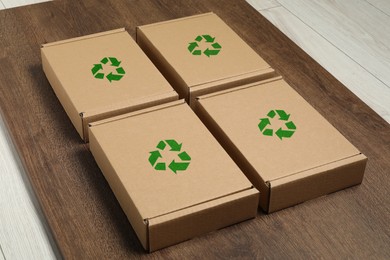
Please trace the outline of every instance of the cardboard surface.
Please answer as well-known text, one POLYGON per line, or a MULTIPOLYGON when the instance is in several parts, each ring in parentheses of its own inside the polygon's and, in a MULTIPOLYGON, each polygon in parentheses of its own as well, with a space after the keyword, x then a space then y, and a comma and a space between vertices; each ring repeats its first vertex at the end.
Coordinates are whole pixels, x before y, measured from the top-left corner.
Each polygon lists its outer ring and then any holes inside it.
POLYGON ((177 99, 177 95, 168 83, 138 46, 128 33, 123 29, 110 31, 43 45, 42 50, 42 62, 45 73, 61 103, 81 136, 87 141, 87 134, 86 127, 89 122, 98 120, 123 113, 177 99), (97 78, 99 73, 103 73, 104 78, 97 78), (102 61, 105 57, 109 59, 106 63, 102 61))
POLYGON ((186 104, 182 100, 91 124, 90 131, 90 149, 102 171, 122 206, 145 248, 152 251, 184 240, 199 234, 229 225, 255 216, 258 200, 258 193, 237 166, 186 104), (157 232, 154 236, 149 227, 158 223, 167 232, 157 232), (174 168, 173 163, 187 163, 186 169, 178 170, 174 168), (183 159, 178 155, 184 151, 190 156, 189 160, 183 159), (165 163, 165 170, 156 170, 157 163, 165 163), (201 221, 196 220, 200 214, 205 218, 201 221), (179 226, 188 233, 178 231, 179 226), (176 140, 176 145, 166 140, 176 140), (237 212, 231 212, 241 208, 246 208, 237 212), (158 151, 159 156, 154 158, 154 154, 158 151), (172 229, 169 233, 166 224, 172 229), (160 142, 166 145, 161 148, 160 142), (176 218, 179 222, 175 225, 176 218))
POLYGON ((181 96, 189 100, 198 95, 271 77, 275 75, 274 70, 254 51, 229 27, 216 15, 212 13, 208 13, 154 24, 137 27, 137 42, 145 52, 162 72, 181 96), (218 52, 213 55, 206 52, 212 50, 218 52), (195 51, 199 51, 198 55, 194 55, 195 51), (216 43, 220 46, 212 45, 216 43))
POLYGON ((301 202, 312 197, 319 196, 341 188, 350 186, 361 182, 363 176, 366 158, 312 107, 283 80, 279 77, 273 79, 199 97, 195 106, 195 110, 212 132, 221 142, 255 185, 262 193, 262 207, 267 211, 272 211, 301 202), (283 197, 278 196, 273 186, 292 184, 296 187, 283 197), (347 169, 339 170, 346 165, 351 165, 362 162, 358 168, 351 172, 347 169), (308 178, 314 178, 313 186, 302 185, 302 180, 308 178), (326 180, 332 175, 332 171, 338 172, 330 181, 326 180), (342 178, 346 173, 350 178, 342 178), (281 206, 274 207, 275 203, 281 206), (272 197, 277 197, 276 202, 272 197), (303 193, 299 196, 294 194, 303 193), (269 135, 265 134, 267 129, 269 135), (325 172, 329 174, 320 175, 325 172))

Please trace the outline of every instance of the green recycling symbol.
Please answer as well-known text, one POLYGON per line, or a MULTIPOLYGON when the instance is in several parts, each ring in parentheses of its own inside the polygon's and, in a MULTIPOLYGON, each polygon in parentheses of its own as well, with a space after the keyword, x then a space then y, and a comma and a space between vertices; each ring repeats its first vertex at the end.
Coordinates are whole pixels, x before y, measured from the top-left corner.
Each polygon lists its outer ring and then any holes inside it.
POLYGON ((275 133, 281 140, 284 138, 291 138, 294 133, 296 129, 296 128, 295 124, 291 121, 289 121, 290 114, 288 114, 283 110, 271 110, 267 115, 267 117, 263 118, 260 119, 260 124, 259 122, 258 127, 264 136, 273 136, 274 130, 266 126, 271 125, 271 123, 270 119, 274 118, 276 114, 279 116, 278 120, 285 121, 285 125, 287 129, 282 129, 282 127, 279 128, 275 133))
POLYGON ((166 170, 166 163, 164 162, 158 162, 160 158, 162 158, 160 151, 163 151, 167 146, 167 144, 170 148, 169 152, 170 151, 178 153, 178 158, 179 156, 180 161, 173 159, 168 166, 170 170, 172 170, 176 175, 178 170, 179 171, 185 171, 188 167, 190 163, 191 157, 185 151, 181 152, 181 150, 182 144, 179 144, 176 140, 172 139, 169 139, 165 141, 161 140, 156 147, 158 149, 151 152, 150 153, 149 159, 149 163, 153 166, 155 170, 164 171, 166 170))
POLYGON ((114 67, 116 71, 110 71, 110 73, 105 77, 109 80, 110 84, 113 81, 118 81, 122 78, 125 73, 124 69, 121 67, 119 67, 121 62, 122 61, 118 61, 118 59, 114 57, 104 57, 98 64, 94 64, 93 68, 91 69, 93 76, 97 79, 104 79, 105 75, 102 71, 103 69, 103 65, 106 65, 110 60, 110 67, 114 67))
POLYGON ((202 54, 202 50, 199 49, 199 43, 204 39, 206 43, 208 43, 210 44, 212 48, 207 47, 207 49, 203 51, 204 54, 209 57, 215 55, 217 55, 220 51, 222 47, 221 46, 218 42, 214 42, 216 38, 209 35, 198 35, 195 39, 195 41, 189 43, 188 49, 191 54, 194 55, 200 55, 202 54))

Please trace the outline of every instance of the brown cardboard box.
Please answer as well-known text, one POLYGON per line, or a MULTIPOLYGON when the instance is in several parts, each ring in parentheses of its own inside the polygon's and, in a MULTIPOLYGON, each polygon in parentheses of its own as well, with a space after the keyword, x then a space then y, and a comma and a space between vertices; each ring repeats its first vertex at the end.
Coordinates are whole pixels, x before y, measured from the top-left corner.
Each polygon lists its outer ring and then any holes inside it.
POLYGON ((229 27, 216 15, 212 13, 209 13, 137 27, 137 42, 164 75, 179 94, 181 98, 186 98, 191 104, 194 97, 208 93, 276 76, 274 70, 229 27))
POLYGON ((332 192, 361 183, 367 159, 312 107, 282 79, 278 77, 273 79, 199 97, 195 105, 195 111, 209 129, 224 147, 251 181, 261 191, 260 205, 266 212, 272 212, 332 192))
POLYGON ((128 33, 123 29, 110 31, 42 45, 41 53, 43 69, 57 96, 75 127, 82 138, 87 142, 88 138, 87 123, 158 104, 179 99, 177 95, 169 84, 138 46, 128 33))
POLYGON ((257 191, 184 101, 181 100, 90 124, 90 149, 97 162, 133 227, 145 249, 152 251, 186 240, 198 235, 230 225, 256 216, 259 196, 257 191))

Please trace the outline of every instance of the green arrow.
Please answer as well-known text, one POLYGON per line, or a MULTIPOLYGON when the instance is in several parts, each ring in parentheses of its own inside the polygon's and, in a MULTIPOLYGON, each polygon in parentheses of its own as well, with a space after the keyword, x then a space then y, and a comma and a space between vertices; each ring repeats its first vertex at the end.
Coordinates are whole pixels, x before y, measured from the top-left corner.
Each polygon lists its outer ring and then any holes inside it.
POLYGON ((165 140, 167 144, 171 147, 170 151, 180 151, 182 146, 182 144, 178 144, 175 140, 171 139, 169 140, 165 140))
POLYGON ((95 76, 95 78, 102 79, 104 78, 104 73, 97 73, 95 76))
POLYGON ((283 136, 285 138, 290 138, 294 133, 294 131, 287 130, 283 130, 280 128, 276 131, 276 135, 282 140, 283 136))
POLYGON ((195 48, 199 46, 196 42, 191 42, 188 47, 188 49, 192 54, 192 52, 195 48))
POLYGON ((106 57, 102 59, 101 62, 101 63, 106 64, 108 62, 108 58, 106 57))
POLYGON ((271 129, 266 129, 265 131, 264 129, 263 135, 270 136, 274 135, 273 134, 273 130, 271 129))
POLYGON ((195 52, 194 50, 192 54, 195 55, 201 55, 202 51, 201 53, 201 50, 195 50, 195 52))
POLYGON ((211 46, 216 49, 220 49, 221 47, 221 45, 220 44, 216 42, 217 43, 213 43, 211 46))
POLYGON ((290 115, 291 114, 287 114, 284 110, 276 110, 277 114, 278 113, 280 121, 281 120, 287 121, 289 119, 290 115))
POLYGON ((289 122, 288 122, 284 125, 288 126, 286 127, 291 130, 292 129, 294 129, 295 131, 296 127, 295 124, 291 121, 289 122))
POLYGON ((157 163, 155 167, 156 170, 166 170, 166 164, 164 163, 157 163))
POLYGON ((274 110, 271 110, 267 115, 268 117, 273 118, 276 114, 274 110))
POLYGON ((95 75, 99 70, 103 69, 102 65, 100 64, 94 64, 94 68, 93 66, 92 71, 93 75, 95 75))
POLYGON ((150 162, 152 166, 157 162, 158 158, 162 158, 162 157, 159 151, 152 151, 151 153, 150 151, 149 162, 150 162))
POLYGON ((163 149, 167 146, 166 145, 164 141, 160 141, 157 146, 158 149, 163 150, 165 150, 163 149))
POLYGON ((109 73, 106 77, 110 82, 114 81, 118 81, 123 77, 122 75, 118 75, 110 73, 110 75, 109 73))
POLYGON ((189 165, 189 163, 188 162, 182 163, 178 163, 174 161, 176 160, 174 160, 169 164, 169 168, 175 173, 177 173, 177 171, 183 171, 187 169, 189 165))
POLYGON ((209 57, 212 55, 216 55, 221 51, 219 50, 211 50, 207 48, 204 52, 205 55, 209 57))
POLYGON ((125 72, 123 68, 121 67, 120 67, 116 69, 117 73, 121 74, 125 74, 125 72))
POLYGON ((185 151, 179 154, 178 155, 181 160, 186 161, 190 161, 191 159, 191 158, 185 151))
POLYGON ((109 57, 109 59, 111 63, 112 66, 118 67, 119 66, 121 62, 119 61, 114 57, 109 57))
POLYGON ((200 35, 196 37, 195 40, 199 42, 202 40, 202 35, 201 37, 200 35))
POLYGON ((261 132, 262 131, 263 131, 264 128, 269 124, 271 124, 269 119, 267 118, 262 118, 259 124, 258 125, 258 126, 261 132))
POLYGON ((209 35, 203 35, 203 37, 206 41, 207 42, 214 42, 215 38, 214 36, 214 38, 209 35))

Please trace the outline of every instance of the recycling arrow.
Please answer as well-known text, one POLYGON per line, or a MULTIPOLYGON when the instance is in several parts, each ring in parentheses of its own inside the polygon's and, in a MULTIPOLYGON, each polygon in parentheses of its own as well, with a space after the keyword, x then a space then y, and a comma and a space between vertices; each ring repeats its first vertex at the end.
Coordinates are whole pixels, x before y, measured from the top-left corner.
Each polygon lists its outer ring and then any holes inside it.
POLYGON ((122 75, 112 74, 112 72, 110 73, 105 77, 110 81, 108 82, 114 81, 118 81, 123 77, 122 75))
POLYGON ((109 57, 110 63, 111 61, 111 66, 119 67, 117 66, 119 66, 121 62, 119 61, 114 57, 109 57))
POLYGON ((213 37, 207 34, 203 34, 205 35, 198 35, 195 39, 195 41, 189 43, 188 48, 189 52, 193 55, 198 56, 202 55, 202 53, 209 57, 213 56, 218 55, 221 50, 222 46, 217 42, 213 42, 215 41, 215 37, 213 37), (203 39, 207 46, 205 50, 203 51, 199 48, 199 44, 203 39))
POLYGON ((263 118, 261 118, 258 127, 260 131, 265 136, 273 136, 274 132, 274 130, 268 126, 272 125, 271 124, 271 120, 288 121, 288 122, 283 123, 287 128, 288 129, 284 129, 281 127, 275 131, 276 136, 281 140, 283 140, 283 138, 291 138, 295 132, 297 128, 293 121, 289 121, 290 115, 283 110, 275 109, 277 110, 271 110, 267 113, 267 117, 263 118), (276 115, 280 116, 278 117, 280 118, 275 118, 276 115))
POLYGON ((191 158, 185 151, 179 154, 178 155, 180 159, 184 161, 188 161, 192 159, 191 158))
POLYGON ((283 136, 285 138, 290 138, 294 133, 294 131, 286 130, 282 130, 282 128, 279 128, 275 133, 282 141, 283 136))
POLYGON ((270 124, 270 120, 267 118, 262 118, 259 124, 258 125, 258 126, 261 132, 262 131, 263 131, 266 126, 270 124))
POLYGON ((189 165, 189 162, 181 163, 175 162, 175 160, 174 160, 169 164, 169 168, 175 173, 177 173, 177 171, 183 171, 187 169, 189 165))
POLYGON ((153 166, 155 170, 161 171, 165 171, 167 169, 166 162, 159 161, 164 158, 163 157, 160 152, 161 151, 165 150, 166 147, 170 147, 169 152, 173 152, 177 153, 178 160, 174 159, 169 163, 168 168, 176 174, 179 171, 186 171, 190 163, 191 159, 190 155, 185 151, 181 152, 182 144, 173 139, 167 139, 159 141, 156 147, 158 150, 151 151, 148 159, 149 163, 153 166))
POLYGON ((94 64, 94 67, 92 69, 92 74, 95 75, 98 71, 103 69, 103 68, 102 64, 94 64))
POLYGON ((276 110, 276 112, 279 116, 279 119, 282 120, 287 121, 289 119, 290 115, 288 114, 283 110, 276 110))
POLYGON ((94 78, 98 79, 102 79, 107 78, 110 83, 114 81, 118 81, 122 79, 125 74, 125 70, 121 67, 119 67, 121 63, 116 57, 103 57, 105 58, 101 59, 99 64, 94 64, 93 68, 91 70, 94 77, 94 78), (103 70, 108 68, 111 67, 110 72, 109 72, 106 77, 103 70), (115 67, 115 71, 112 71, 112 67, 115 67), (110 62, 109 64, 107 63, 110 62))
POLYGON ((198 43, 194 42, 191 42, 188 47, 188 50, 192 53, 195 48, 199 46, 198 43))
POLYGON ((159 158, 163 158, 162 157, 159 151, 153 151, 151 152, 150 153, 149 161, 153 166, 156 163, 159 158))
POLYGON ((171 147, 170 151, 180 151, 181 149, 182 144, 178 144, 175 140, 166 140, 166 143, 171 147))
POLYGON ((207 48, 204 52, 205 55, 209 57, 212 55, 217 55, 218 54, 220 50, 211 50, 207 48))
POLYGON ((153 167, 157 170, 163 171, 161 170, 166 170, 166 164, 164 163, 157 163, 155 167, 153 167))
POLYGON ((161 150, 164 150, 166 146, 166 143, 164 141, 160 141, 156 147, 157 148, 161 150))
POLYGON ((216 37, 212 37, 209 35, 202 35, 203 37, 206 41, 207 42, 214 42, 215 38, 216 37))

